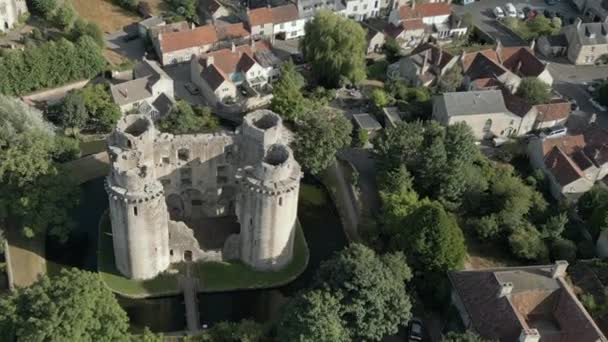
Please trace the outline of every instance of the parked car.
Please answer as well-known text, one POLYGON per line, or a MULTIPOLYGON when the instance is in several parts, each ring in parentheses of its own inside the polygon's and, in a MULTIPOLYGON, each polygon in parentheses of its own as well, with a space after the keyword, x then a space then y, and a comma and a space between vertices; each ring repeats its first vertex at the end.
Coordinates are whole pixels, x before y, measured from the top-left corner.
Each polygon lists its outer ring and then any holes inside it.
POLYGON ((554 138, 564 136, 567 134, 567 128, 563 126, 557 126, 553 127, 547 128, 541 130, 540 136, 546 138, 554 138))
POLYGON ((415 342, 422 341, 424 335, 423 330, 423 326, 421 321, 417 319, 412 319, 409 321, 408 328, 408 342, 415 342))
POLYGON ((593 106, 594 107, 600 111, 607 111, 608 109, 604 106, 599 103, 599 102, 592 98, 591 100, 590 98, 590 102, 593 106))
POLYGON ((505 12, 506 16, 511 17, 517 17, 517 11, 515 7, 512 3, 507 3, 505 6, 505 12))
POLYGON ((523 11, 522 9, 518 9, 517 12, 517 18, 523 20, 527 17, 526 16, 523 11))
POLYGON ((550 6, 556 5, 558 1, 556 0, 545 0, 545 3, 550 6))
POLYGON ((505 13, 504 12, 501 8, 497 6, 497 7, 494 8, 493 12, 494 14, 497 19, 501 19, 505 17, 505 13))
POLYGON ((584 83, 586 86, 586 90, 591 94, 595 93, 600 84, 600 82, 592 81, 593 82, 584 83))
POLYGON ((570 104, 572 112, 573 111, 579 110, 580 107, 579 106, 576 100, 574 99, 569 99, 570 104))

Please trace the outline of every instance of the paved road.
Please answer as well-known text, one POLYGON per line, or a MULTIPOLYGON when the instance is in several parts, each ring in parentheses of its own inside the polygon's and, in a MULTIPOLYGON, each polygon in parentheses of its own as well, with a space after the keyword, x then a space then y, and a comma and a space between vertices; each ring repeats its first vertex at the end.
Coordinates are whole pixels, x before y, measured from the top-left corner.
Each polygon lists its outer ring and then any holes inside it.
MULTIPOLYGON (((526 45, 527 43, 497 23, 492 11, 497 6, 504 6, 507 0, 482 0, 466 6, 460 5, 454 5, 454 12, 458 14, 470 13, 472 15, 473 23, 496 39, 499 39, 504 46, 515 46, 526 45)), ((549 6, 545 4, 544 0, 529 0, 525 1, 511 1, 518 9, 528 7, 542 11, 546 8, 550 8, 550 10, 560 12, 567 18, 575 17, 577 14, 576 10, 569 4, 569 1, 565 0, 553 6, 549 6)))
POLYGON ((372 153, 368 150, 360 148, 350 148, 340 151, 340 156, 354 165, 359 175, 359 185, 361 192, 362 209, 369 214, 375 215, 379 214, 381 205, 378 188, 376 180, 376 175, 377 171, 375 159, 372 158, 372 153))

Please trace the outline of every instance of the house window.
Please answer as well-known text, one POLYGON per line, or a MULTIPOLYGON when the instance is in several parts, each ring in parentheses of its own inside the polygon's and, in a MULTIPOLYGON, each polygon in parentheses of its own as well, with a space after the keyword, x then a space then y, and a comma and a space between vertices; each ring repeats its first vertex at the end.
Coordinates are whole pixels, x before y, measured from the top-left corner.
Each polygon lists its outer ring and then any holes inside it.
POLYGON ((189 160, 189 150, 185 148, 182 148, 178 150, 177 156, 179 160, 185 161, 189 160))
POLYGON ((282 22, 279 26, 280 29, 284 29, 284 25, 282 22))
POLYGON ((378 8, 379 2, 377 1, 375 1, 374 8, 378 8))
POLYGON ((291 23, 292 28, 293 27, 295 27, 297 23, 294 21, 291 23))
POLYGON ((259 34, 262 35, 264 35, 264 30, 261 30, 259 34))
POLYGON ((357 10, 358 12, 358 6, 354 6, 353 10, 356 12, 357 10))
POLYGON ((367 10, 367 5, 366 3, 363 7, 363 10, 367 10))

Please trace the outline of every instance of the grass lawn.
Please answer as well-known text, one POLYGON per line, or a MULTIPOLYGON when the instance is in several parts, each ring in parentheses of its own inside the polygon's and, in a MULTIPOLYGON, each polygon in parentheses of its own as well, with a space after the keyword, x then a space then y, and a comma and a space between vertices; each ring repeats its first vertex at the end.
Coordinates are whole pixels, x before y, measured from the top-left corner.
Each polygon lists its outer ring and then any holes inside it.
POLYGON ((121 29, 125 26, 141 20, 139 16, 111 3, 111 0, 73 0, 73 5, 80 16, 87 20, 94 22, 99 25, 102 31, 110 33, 121 29))
POLYGON ((108 175, 110 170, 109 159, 107 153, 102 152, 92 155, 91 155, 62 164, 61 166, 64 173, 73 179, 79 184, 83 183, 90 180, 108 175))
MULTIPOLYGON (((277 272, 263 272, 257 271, 239 262, 221 262, 195 263, 193 269, 195 274, 200 280, 201 292, 215 292, 274 287, 285 284, 293 280, 305 270, 309 257, 309 251, 301 228, 298 223, 296 233, 294 251, 294 257, 291 263, 282 270, 277 272)), ((103 280, 111 290, 124 296, 133 298, 156 297, 180 293, 177 274, 164 274, 150 280, 141 281, 128 279, 120 274, 115 266, 112 241, 111 228, 108 215, 104 214, 100 223, 100 228, 98 258, 98 270, 103 280)), ((170 266, 175 269, 184 271, 185 265, 179 264, 170 266)))
POLYGON ((100 140, 84 141, 80 141, 79 144, 81 155, 81 157, 87 156, 93 154, 95 154, 106 151, 106 142, 105 138, 100 140))

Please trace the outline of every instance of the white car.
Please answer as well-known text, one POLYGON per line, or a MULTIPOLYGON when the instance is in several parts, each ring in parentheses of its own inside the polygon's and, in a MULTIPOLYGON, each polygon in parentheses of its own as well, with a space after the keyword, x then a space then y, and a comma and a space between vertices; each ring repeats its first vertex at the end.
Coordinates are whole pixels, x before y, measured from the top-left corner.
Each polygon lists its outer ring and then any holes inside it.
POLYGON ((507 3, 505 6, 505 12, 508 17, 517 17, 517 11, 515 7, 512 3, 507 3))
POLYGON ((501 19, 505 17, 505 13, 504 12, 501 8, 497 6, 497 7, 494 8, 493 12, 494 14, 497 19, 501 19))
POLYGON ((522 9, 518 9, 517 12, 517 18, 523 20, 524 20, 526 16, 525 15, 522 9))
POLYGON ((594 107, 600 111, 607 111, 607 108, 599 103, 594 99, 592 98, 589 100, 594 107))

